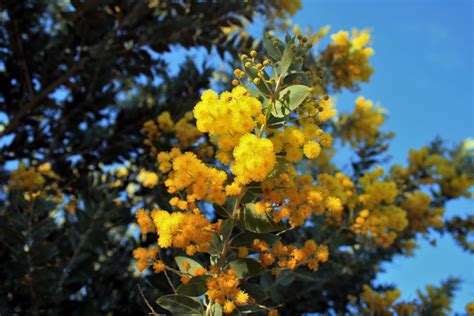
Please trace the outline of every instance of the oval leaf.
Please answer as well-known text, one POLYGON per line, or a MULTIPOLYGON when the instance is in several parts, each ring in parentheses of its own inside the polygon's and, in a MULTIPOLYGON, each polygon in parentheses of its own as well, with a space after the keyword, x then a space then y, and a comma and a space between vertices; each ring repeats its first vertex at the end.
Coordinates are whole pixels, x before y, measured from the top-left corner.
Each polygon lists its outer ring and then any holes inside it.
POLYGON ((255 299, 257 303, 260 303, 264 301, 269 298, 267 294, 264 289, 256 284, 247 283, 245 284, 240 285, 240 288, 247 293, 254 299, 255 299))
POLYGON ((259 233, 249 232, 245 232, 238 235, 233 239, 232 244, 233 246, 237 247, 242 246, 251 247, 254 240, 256 239, 261 240, 266 242, 270 245, 274 245, 273 244, 275 241, 280 239, 280 237, 274 234, 270 233, 259 233))
POLYGON ((203 266, 201 264, 194 260, 190 258, 182 256, 176 256, 175 259, 176 262, 180 271, 183 273, 187 273, 193 275, 194 275, 193 272, 196 268, 203 268, 203 266), (185 262, 189 263, 190 267, 188 270, 185 270, 184 266, 184 262, 185 262))
POLYGON ((279 74, 284 75, 290 67, 293 60, 294 54, 292 48, 291 50, 291 46, 294 42, 293 38, 289 43, 287 43, 284 49, 282 59, 281 57, 281 62, 279 74))
POLYGON ((220 235, 213 231, 211 240, 209 242, 209 246, 207 250, 207 253, 214 255, 220 253, 223 249, 223 243, 221 238, 220 235))
POLYGON ((240 279, 242 278, 246 278, 258 275, 264 272, 266 270, 262 266, 257 260, 249 258, 239 258, 231 261, 227 264, 227 267, 232 268, 236 272, 236 276, 240 279))
POLYGON ((275 47, 273 43, 275 41, 277 41, 279 45, 277 46, 283 46, 283 43, 279 40, 275 38, 272 39, 268 33, 264 35, 263 44, 264 49, 265 49, 270 57, 275 61, 280 61, 282 57, 282 52, 279 47, 275 47))
POLYGON ((196 297, 200 296, 206 293, 208 289, 206 283, 209 278, 209 276, 198 276, 191 278, 187 284, 181 284, 177 289, 177 293, 181 295, 196 297))
POLYGON ((229 240, 230 236, 231 237, 234 226, 234 221, 231 219, 225 219, 221 225, 221 231, 222 237, 224 241, 229 240))
POLYGON ((195 314, 202 315, 203 311, 201 304, 197 301, 187 296, 180 295, 176 295, 172 294, 173 295, 166 295, 159 298, 156 302, 159 305, 163 308, 169 311, 174 315, 179 314, 195 314))
POLYGON ((282 222, 275 223, 270 213, 266 212, 260 213, 255 210, 255 204, 251 203, 248 203, 243 205, 240 211, 240 223, 243 228, 249 231, 257 233, 264 233, 280 231, 284 230, 286 227, 282 222))
POLYGON ((307 98, 312 89, 304 85, 293 85, 286 88, 279 92, 278 100, 275 101, 275 105, 272 110, 272 115, 276 117, 283 117, 289 115, 291 111, 292 111, 301 105, 302 102, 307 98))

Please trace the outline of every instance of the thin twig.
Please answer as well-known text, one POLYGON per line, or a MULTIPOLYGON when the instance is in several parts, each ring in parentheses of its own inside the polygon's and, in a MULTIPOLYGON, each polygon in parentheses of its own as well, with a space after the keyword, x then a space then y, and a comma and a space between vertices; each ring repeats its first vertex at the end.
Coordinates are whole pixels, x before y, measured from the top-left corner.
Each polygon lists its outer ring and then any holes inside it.
MULTIPOLYGON (((167 270, 165 264, 165 268, 163 272, 168 282, 172 289, 175 294, 177 293, 177 291, 170 278, 166 270, 167 270)), ((158 252, 158 255, 161 261, 162 262, 164 263, 161 253, 161 248, 158 252)))
POLYGON ((156 315, 159 315, 153 308, 144 295, 144 294, 139 284, 137 284, 138 289, 144 301, 147 306, 151 311, 152 312, 148 314, 156 315))

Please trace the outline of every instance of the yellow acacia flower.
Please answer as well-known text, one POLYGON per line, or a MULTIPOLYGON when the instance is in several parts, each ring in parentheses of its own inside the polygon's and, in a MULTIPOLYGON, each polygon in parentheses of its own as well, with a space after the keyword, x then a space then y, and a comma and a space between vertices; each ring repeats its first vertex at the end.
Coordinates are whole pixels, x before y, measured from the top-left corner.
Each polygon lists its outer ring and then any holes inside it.
POLYGON ((401 293, 398 289, 388 290, 383 293, 377 293, 372 290, 370 286, 364 284, 363 291, 361 296, 366 306, 365 311, 370 314, 381 315, 393 315, 391 310, 396 300, 400 297, 401 293))
POLYGON ((158 274, 164 271, 166 266, 165 265, 162 261, 158 261, 158 262, 153 263, 153 269, 156 274, 158 274))
POLYGON ((334 89, 338 90, 343 87, 350 88, 357 87, 358 82, 367 82, 373 72, 373 68, 369 64, 369 57, 374 54, 374 50, 367 46, 370 41, 370 33, 366 30, 361 31, 353 30, 351 39, 347 31, 340 31, 331 35, 332 41, 321 55, 323 61, 328 66, 329 74, 332 79, 334 89))
POLYGON ((140 272, 147 268, 152 264, 156 257, 158 253, 158 249, 155 247, 151 247, 147 249, 140 247, 136 248, 133 252, 133 258, 137 260, 136 264, 137 268, 140 272))
POLYGON ((152 188, 158 184, 159 178, 157 174, 155 172, 149 171, 142 169, 139 174, 137 179, 143 186, 148 188, 152 188))
MULTIPOLYGON (((186 190, 188 202, 192 202, 195 200, 205 200, 214 203, 223 204, 226 196, 224 186, 227 179, 227 175, 224 171, 206 166, 194 153, 190 152, 182 153, 177 149, 172 152, 158 155, 158 159, 160 162, 160 169, 169 172, 164 183, 167 188, 169 193, 175 193, 179 191, 186 190)), ((175 200, 179 208, 183 209, 184 204, 178 205, 179 201, 175 200)))
POLYGON ((159 129, 167 133, 170 133, 174 131, 174 123, 169 112, 167 111, 163 112, 157 117, 157 119, 159 129))
POLYGON ((233 153, 235 161, 231 168, 232 173, 236 176, 236 182, 243 184, 247 184, 253 181, 261 181, 265 179, 269 173, 274 168, 276 159, 273 144, 269 139, 263 138, 259 138, 253 134, 245 134, 240 140, 239 145, 235 148, 233 153))
POLYGON ((135 216, 140 227, 140 230, 142 234, 148 234, 146 233, 156 232, 156 228, 151 218, 146 212, 144 209, 140 209, 136 212, 135 216))
POLYGON ((231 313, 235 310, 235 306, 234 302, 228 300, 224 302, 223 311, 225 314, 229 314, 231 313))
POLYGON ((231 151, 239 142, 241 136, 249 132, 256 127, 256 122, 262 111, 262 105, 260 101, 249 94, 246 88, 242 86, 237 86, 230 92, 223 92, 219 97, 214 91, 210 90, 205 91, 201 96, 201 100, 195 107, 193 111, 198 130, 204 133, 208 133, 217 144, 220 150, 227 151, 231 151))
POLYGON ((364 141, 370 145, 375 143, 375 138, 379 132, 379 128, 384 122, 383 108, 374 108, 372 100, 367 100, 361 96, 356 99, 354 112, 348 115, 342 115, 339 122, 340 122, 342 132, 344 139, 350 143, 353 147, 357 147, 358 144, 364 141))
POLYGON ((207 250, 209 240, 213 237, 211 233, 213 227, 205 216, 197 212, 195 213, 184 213, 178 212, 172 213, 162 210, 155 210, 150 214, 156 227, 157 234, 159 235, 158 244, 161 248, 167 248, 172 247, 185 249, 188 253, 196 251, 203 252, 207 250))
POLYGON ((331 34, 331 38, 336 45, 341 46, 345 46, 349 45, 349 34, 347 31, 343 31, 341 30, 336 33, 332 35, 331 34))
POLYGON ((317 142, 311 141, 306 143, 305 143, 303 149, 304 147, 304 153, 306 157, 310 159, 314 159, 318 157, 321 151, 321 147, 317 142))
POLYGON ((220 272, 216 275, 208 279, 206 284, 208 289, 207 294, 210 299, 221 305, 228 304, 230 310, 225 313, 231 313, 235 308, 235 306, 245 305, 249 303, 250 298, 248 294, 243 291, 239 289, 240 282, 236 275, 234 270, 229 269, 224 272, 220 272))
POLYGON ((420 232, 426 232, 430 227, 437 228, 441 228, 443 224, 442 216, 444 212, 444 208, 431 208, 431 200, 430 196, 420 191, 416 191, 408 194, 406 199, 401 203, 401 206, 407 213, 408 218, 410 227, 415 231, 420 232))
POLYGON ((10 177, 10 181, 7 187, 11 190, 22 190, 32 192, 39 190, 46 181, 42 174, 40 170, 32 166, 27 169, 24 164, 20 162, 18 169, 11 172, 10 177))
POLYGON ((468 315, 470 316, 474 315, 474 301, 472 302, 471 302, 467 304, 466 305, 465 309, 468 315))

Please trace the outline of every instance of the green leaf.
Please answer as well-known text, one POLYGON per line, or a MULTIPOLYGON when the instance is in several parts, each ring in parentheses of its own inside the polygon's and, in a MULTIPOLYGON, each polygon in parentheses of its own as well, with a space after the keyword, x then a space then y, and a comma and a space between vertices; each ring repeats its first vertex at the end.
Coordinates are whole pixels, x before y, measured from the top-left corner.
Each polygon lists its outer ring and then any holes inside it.
POLYGON ((216 304, 213 305, 213 310, 212 315, 215 316, 222 316, 223 314, 222 306, 221 305, 216 303, 216 304))
POLYGON ((264 212, 260 213, 255 210, 255 204, 251 203, 247 203, 241 207, 240 214, 239 218, 241 226, 245 229, 252 232, 259 233, 264 233, 280 231, 284 230, 287 227, 282 222, 276 223, 274 222, 272 217, 269 212, 264 212))
POLYGON ((260 303, 264 301, 269 298, 269 297, 263 288, 257 285, 257 284, 246 283, 241 285, 240 284, 240 288, 247 293, 254 299, 255 299, 257 303, 260 303))
POLYGON ((215 232, 211 232, 212 236, 211 240, 209 242, 209 248, 208 246, 207 252, 210 254, 217 254, 223 251, 223 243, 221 238, 220 235, 215 232))
POLYGON ((279 40, 275 38, 271 38, 270 34, 266 33, 264 36, 263 41, 263 46, 264 48, 267 52, 270 57, 271 58, 275 61, 280 61, 282 57, 282 51, 284 48, 283 43, 279 40), (279 45, 277 46, 279 47, 275 47, 273 43, 275 41, 277 41, 279 45))
POLYGON ((223 240, 229 240, 233 230, 234 226, 234 221, 231 219, 226 219, 228 220, 224 220, 221 226, 221 231, 223 240))
POLYGON ((177 289, 177 293, 181 295, 196 297, 200 296, 206 293, 208 289, 206 283, 210 276, 197 276, 192 278, 191 278, 187 284, 181 284, 177 289))
POLYGON ((246 278, 258 275, 264 272, 266 270, 262 266, 257 260, 249 258, 238 258, 231 261, 227 264, 227 267, 232 268, 236 272, 236 276, 240 279, 242 278, 246 278))
POLYGON ((296 83, 301 84, 309 84, 309 82, 308 78, 304 73, 298 72, 294 72, 287 75, 283 78, 283 85, 286 86, 295 84, 295 80, 299 82, 296 83))
POLYGON ((293 85, 286 88, 279 92, 278 98, 275 102, 275 105, 272 110, 272 115, 276 117, 283 117, 290 114, 290 112, 300 106, 303 101, 307 98, 311 91, 311 88, 303 85, 293 85))
POLYGON ((215 213, 224 218, 229 218, 231 215, 225 206, 220 205, 216 204, 213 204, 213 206, 215 213))
POLYGON ((188 274, 194 275, 193 272, 196 268, 203 268, 203 266, 201 264, 194 260, 190 258, 182 256, 176 256, 175 259, 176 262, 180 271, 183 273, 190 273, 188 274), (190 266, 191 267, 187 270, 185 270, 184 266, 184 262, 188 262, 190 266))
POLYGON ((178 314, 195 315, 195 314, 200 315, 204 312, 203 311, 201 304, 197 301, 188 296, 178 295, 173 294, 171 295, 166 295, 159 298, 156 302, 159 305, 163 308, 169 311, 174 315, 178 314))
POLYGON ((293 50, 291 49, 291 45, 294 44, 294 38, 292 38, 286 45, 284 49, 282 58, 281 59, 280 71, 280 75, 284 75, 288 70, 291 65, 293 60, 294 54, 293 50))
POLYGON ((251 247, 254 240, 257 239, 262 240, 266 242, 270 245, 271 245, 276 241, 280 239, 280 237, 274 234, 270 233, 261 233, 247 232, 243 232, 235 237, 232 242, 232 245, 236 247, 243 246, 251 247))
POLYGON ((295 279, 295 277, 291 270, 282 270, 275 281, 283 286, 289 286, 295 279))

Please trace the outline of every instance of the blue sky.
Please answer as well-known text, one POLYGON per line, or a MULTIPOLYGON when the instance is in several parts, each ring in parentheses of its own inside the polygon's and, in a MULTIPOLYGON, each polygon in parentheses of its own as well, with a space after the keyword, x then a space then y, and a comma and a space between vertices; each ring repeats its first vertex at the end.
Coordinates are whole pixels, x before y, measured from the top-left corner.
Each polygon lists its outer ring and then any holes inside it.
MULTIPOLYGON (((309 27, 316 31, 323 25, 330 24, 332 33, 340 29, 367 28, 372 30, 375 53, 371 62, 376 70, 369 84, 364 84, 358 94, 346 93, 337 96, 337 109, 349 112, 357 95, 362 95, 379 103, 388 110, 386 129, 396 131, 396 138, 392 141, 391 152, 393 162, 404 163, 409 149, 427 145, 437 134, 452 144, 474 136, 474 113, 473 74, 474 70, 473 29, 474 2, 457 0, 445 1, 411 1, 406 0, 392 1, 361 0, 357 1, 341 0, 305 0, 301 10, 291 19, 303 29, 309 27)), ((412 258, 397 258, 391 263, 384 265, 386 271, 378 278, 377 283, 396 283, 401 290, 405 299, 416 297, 416 289, 431 283, 436 284, 450 276, 460 276, 464 281, 456 296, 453 306, 454 312, 464 312, 465 303, 474 300, 474 256, 463 253, 449 235, 438 238, 438 247, 434 247, 420 240, 421 246, 412 258)), ((461 200, 448 203, 446 214, 447 218, 457 214, 465 214, 474 212, 474 201, 461 200)))

